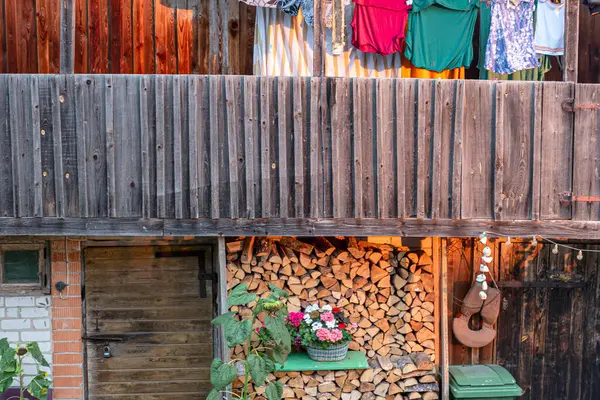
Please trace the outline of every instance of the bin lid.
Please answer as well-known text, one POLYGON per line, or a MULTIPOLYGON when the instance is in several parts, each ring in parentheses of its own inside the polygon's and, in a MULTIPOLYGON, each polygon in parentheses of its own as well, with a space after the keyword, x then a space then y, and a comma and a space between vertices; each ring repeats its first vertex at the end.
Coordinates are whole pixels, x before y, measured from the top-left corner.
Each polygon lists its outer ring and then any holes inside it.
POLYGON ((458 365, 449 367, 450 379, 450 387, 451 391, 456 398, 475 398, 520 396, 523 392, 510 373, 504 368, 498 365, 487 364, 489 365, 458 365))

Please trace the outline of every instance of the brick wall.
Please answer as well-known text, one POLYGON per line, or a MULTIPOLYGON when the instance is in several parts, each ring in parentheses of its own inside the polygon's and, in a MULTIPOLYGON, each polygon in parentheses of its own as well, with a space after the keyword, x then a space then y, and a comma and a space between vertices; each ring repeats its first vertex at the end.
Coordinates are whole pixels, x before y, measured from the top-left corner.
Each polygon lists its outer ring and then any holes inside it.
POLYGON ((53 349, 54 399, 83 399, 83 347, 81 338, 82 334, 81 264, 82 259, 79 241, 67 241, 65 246, 65 240, 56 240, 51 243, 52 271, 52 339, 53 349), (62 293, 62 299, 54 285, 61 280, 69 285, 62 293))
MULTIPOLYGON (((51 321, 50 317, 51 311, 51 305, 50 296, 17 296, 7 295, 0 297, 0 338, 7 338, 11 344, 17 344, 26 343, 34 341, 38 342, 45 358, 51 365, 52 361, 51 321)), ((27 357, 24 361, 24 368, 27 375, 25 381, 28 384, 31 379, 37 372, 37 368, 34 361, 27 357)), ((51 368, 42 368, 47 371, 51 373, 51 368)))

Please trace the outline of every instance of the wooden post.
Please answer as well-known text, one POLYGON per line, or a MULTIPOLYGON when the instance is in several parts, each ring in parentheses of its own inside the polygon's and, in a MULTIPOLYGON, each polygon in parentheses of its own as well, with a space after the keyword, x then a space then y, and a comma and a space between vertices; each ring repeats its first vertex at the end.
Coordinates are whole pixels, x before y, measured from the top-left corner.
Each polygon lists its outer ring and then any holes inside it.
POLYGON ((60 23, 61 23, 60 42, 60 74, 74 74, 75 38, 75 0, 61 0, 60 23))
POLYGON ((578 75, 578 60, 579 38, 579 17, 580 1, 576 0, 566 0, 565 27, 565 59, 563 80, 566 82, 572 82, 577 83, 578 75))
POLYGON ((313 38, 314 36, 313 55, 313 77, 322 77, 324 72, 324 65, 323 48, 325 40, 325 32, 323 28, 323 9, 322 4, 323 0, 314 0, 314 31, 313 38))
POLYGON ((437 271, 438 284, 437 289, 439 296, 439 306, 435 308, 439 313, 439 319, 440 332, 437 334, 440 341, 439 346, 435 346, 441 354, 441 359, 437 361, 441 367, 442 382, 441 399, 449 399, 449 332, 448 309, 448 301, 447 272, 448 268, 447 253, 447 238, 436 238, 434 241, 434 252, 435 264, 439 264, 437 271))
MULTIPOLYGON (((217 311, 219 315, 228 312, 227 301, 227 280, 226 257, 226 246, 224 237, 219 237, 217 240, 217 250, 214 262, 217 267, 218 280, 217 311)), ((220 357, 226 364, 230 359, 230 352, 225 339, 223 327, 217 327, 217 334, 215 338, 216 352, 215 357, 220 357)))

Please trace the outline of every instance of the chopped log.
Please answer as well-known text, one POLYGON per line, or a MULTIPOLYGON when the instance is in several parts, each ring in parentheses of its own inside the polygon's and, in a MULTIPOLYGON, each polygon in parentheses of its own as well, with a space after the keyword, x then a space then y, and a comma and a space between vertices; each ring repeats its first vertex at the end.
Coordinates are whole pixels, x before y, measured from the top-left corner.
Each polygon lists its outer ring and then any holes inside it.
POLYGON ((334 286, 338 281, 337 279, 331 276, 326 275, 322 275, 320 279, 321 279, 321 283, 328 289, 334 286))
POLYGON ((424 302, 421 304, 421 308, 425 310, 430 313, 430 314, 434 312, 434 304, 430 302, 424 302))
POLYGON ((418 342, 422 344, 427 341, 430 340, 434 340, 435 338, 435 334, 430 330, 424 327, 423 328, 418 331, 417 331, 416 335, 418 342))
POLYGON ((350 248, 359 248, 358 243, 356 239, 357 238, 352 237, 348 237, 347 239, 348 243, 347 247, 350 248))
POLYGON ((397 291, 398 290, 402 290, 405 286, 407 283, 408 282, 399 275, 394 275, 393 280, 393 284, 397 291))
POLYGON ((244 243, 242 253, 240 260, 242 263, 246 263, 248 264, 251 262, 253 255, 253 249, 255 241, 255 237, 247 237, 244 241, 244 243))
POLYGON ((417 392, 411 392, 408 397, 409 400, 413 400, 422 399, 421 394, 417 392))
POLYGON ((389 274, 384 270, 375 265, 374 264, 371 268, 370 272, 371 282, 376 283, 383 279, 386 275, 389 279, 389 274))
POLYGON ((427 340, 421 343, 420 343, 424 348, 429 349, 435 349, 435 345, 433 340, 427 340))
POLYGON ((298 263, 299 261, 298 257, 297 256, 294 252, 294 251, 284 246, 281 246, 281 248, 285 254, 288 259, 293 263, 298 263))
POLYGON ((354 258, 358 260, 363 258, 365 254, 365 251, 357 248, 351 247, 350 248, 349 246, 348 251, 354 258))
POLYGON ((419 260, 420 255, 416 252, 411 252, 406 255, 406 256, 409 260, 411 265, 417 265, 419 260))
POLYGON ((328 256, 332 254, 336 249, 334 245, 328 240, 324 237, 316 237, 314 241, 317 248, 318 248, 322 251, 328 256))
POLYGON ((256 256, 259 257, 268 257, 271 253, 272 245, 272 241, 266 238, 259 238, 256 245, 256 256))
POLYGON ((426 375, 424 376, 419 378, 419 382, 424 384, 427 383, 433 383, 437 382, 435 376, 431 375, 426 375))
MULTIPOLYGON (((425 353, 421 352, 416 352, 418 353, 412 353, 409 355, 411 359, 416 366, 418 370, 429 370, 429 371, 434 367, 434 363, 432 363, 429 356, 425 353)), ((428 383, 426 382, 420 382, 423 383, 428 383)))
POLYGON ((425 400, 437 400, 439 399, 439 395, 435 392, 427 392, 422 394, 422 399, 425 400))
POLYGON ((227 253, 235 253, 240 252, 243 248, 244 241, 242 240, 238 240, 240 241, 235 241, 226 243, 227 253))
POLYGON ((404 379, 404 383, 405 391, 409 391, 408 388, 408 387, 413 386, 418 384, 418 383, 417 379, 413 378, 409 378, 405 380, 404 379))
POLYGON ((291 237, 282 237, 279 242, 283 246, 303 254, 309 255, 313 252, 314 246, 299 241, 295 238, 291 237))
MULTIPOLYGON (((416 384, 410 385, 406 384, 407 381, 405 381, 405 392, 421 392, 438 391, 439 389, 437 382, 435 383, 421 384, 417 382, 416 384)), ((413 379, 415 378, 410 378, 413 379)), ((416 382, 416 378, 415 381, 416 382)))

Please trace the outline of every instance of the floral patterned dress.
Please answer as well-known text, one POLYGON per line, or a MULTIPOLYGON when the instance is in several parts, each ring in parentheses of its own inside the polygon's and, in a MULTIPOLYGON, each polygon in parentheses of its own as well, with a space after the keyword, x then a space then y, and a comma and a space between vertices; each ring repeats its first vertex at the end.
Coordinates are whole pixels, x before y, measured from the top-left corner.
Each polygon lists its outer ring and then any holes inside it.
POLYGON ((534 45, 534 37, 533 16, 535 5, 535 0, 492 0, 492 15, 490 31, 487 45, 485 69, 496 73, 505 74, 527 69, 535 68, 539 66, 534 45))

